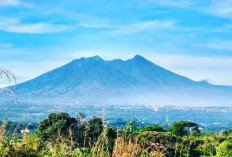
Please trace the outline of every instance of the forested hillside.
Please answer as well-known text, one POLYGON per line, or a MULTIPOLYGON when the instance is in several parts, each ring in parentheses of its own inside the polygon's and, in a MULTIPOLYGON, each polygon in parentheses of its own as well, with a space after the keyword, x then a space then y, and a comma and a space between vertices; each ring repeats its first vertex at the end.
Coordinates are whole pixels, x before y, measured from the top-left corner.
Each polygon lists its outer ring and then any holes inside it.
POLYGON ((86 122, 84 113, 80 113, 75 117, 71 117, 66 113, 52 113, 37 125, 33 124, 28 125, 3 121, 1 124, 0 133, 0 156, 21 157, 40 157, 44 156, 61 157, 91 157, 125 157, 123 156, 132 157, 145 156, 162 157, 194 157, 207 156, 228 157, 232 156, 232 130, 217 132, 211 132, 201 131, 196 123, 188 121, 183 121, 175 122, 167 129, 157 124, 146 126, 139 128, 134 124, 133 120, 130 120, 124 127, 108 126, 105 120, 94 116, 86 122))

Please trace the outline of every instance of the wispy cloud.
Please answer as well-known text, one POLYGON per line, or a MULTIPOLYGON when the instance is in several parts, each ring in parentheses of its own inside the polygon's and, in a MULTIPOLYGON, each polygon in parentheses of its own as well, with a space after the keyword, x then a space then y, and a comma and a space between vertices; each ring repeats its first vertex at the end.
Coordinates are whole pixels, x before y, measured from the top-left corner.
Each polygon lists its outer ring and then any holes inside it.
POLYGON ((3 31, 17 33, 23 33, 36 34, 52 33, 61 32, 69 30, 73 28, 73 26, 67 25, 58 24, 44 23, 43 22, 26 24, 20 22, 20 20, 16 18, 9 18, 1 17, 0 20, 0 30, 3 31))
POLYGON ((175 0, 148 0, 148 2, 154 2, 159 4, 162 5, 174 7, 179 7, 183 8, 192 6, 195 2, 197 0, 190 0, 192 1, 188 0, 177 0, 179 1, 175 0))
POLYGON ((211 4, 209 8, 203 8, 202 10, 215 15, 223 17, 232 18, 232 0, 211 0, 211 4))
POLYGON ((0 7, 13 6, 28 7, 33 7, 33 5, 32 4, 23 2, 19 0, 0 0, 0 7))
POLYGON ((89 22, 84 21, 83 22, 79 22, 78 25, 78 26, 88 28, 114 28, 115 26, 114 25, 109 23, 105 23, 93 21, 87 21, 89 22))
POLYGON ((232 41, 216 41, 214 42, 204 43, 202 46, 212 49, 223 50, 227 50, 232 51, 232 41))
POLYGON ((88 28, 109 28, 116 27, 113 24, 112 19, 101 17, 89 14, 74 12, 70 11, 66 11, 59 8, 60 9, 55 8, 55 9, 47 11, 48 10, 44 11, 43 10, 43 14, 48 15, 53 15, 62 16, 77 23, 78 26, 88 28))
MULTIPOLYGON (((230 18, 232 18, 232 0, 149 0, 145 3, 147 3, 150 5, 151 3, 165 6, 183 8, 187 8, 193 10, 195 10, 213 15, 221 17, 230 18)), ((142 3, 145 1, 143 1, 137 0, 142 3)))
POLYGON ((196 27, 176 25, 174 30, 182 32, 184 31, 193 32, 201 32, 216 33, 232 33, 232 23, 229 23, 225 24, 221 26, 210 26, 210 25, 206 27, 196 27))
POLYGON ((89 28, 110 28, 114 27, 114 25, 112 19, 110 19, 103 17, 96 16, 87 14, 80 14, 70 13, 76 18, 78 25, 79 26, 89 28))
POLYGON ((174 27, 176 23, 176 21, 174 20, 167 21, 155 20, 150 20, 152 21, 147 21, 135 23, 126 25, 118 26, 118 30, 117 28, 114 32, 116 34, 131 34, 133 33, 142 31, 147 30, 165 30, 174 28, 174 27))
POLYGON ((137 0, 138 3, 142 5, 148 5, 153 6, 151 5, 155 4, 163 6, 175 7, 180 8, 189 8, 194 9, 193 7, 201 6, 206 3, 211 1, 212 0, 207 0, 201 1, 203 0, 147 0, 146 2, 142 0, 137 0))
POLYGON ((0 0, 0 6, 17 6, 21 3, 20 2, 19 0, 0 0))
POLYGON ((0 43, 0 48, 9 48, 13 46, 13 44, 11 43, 0 43))

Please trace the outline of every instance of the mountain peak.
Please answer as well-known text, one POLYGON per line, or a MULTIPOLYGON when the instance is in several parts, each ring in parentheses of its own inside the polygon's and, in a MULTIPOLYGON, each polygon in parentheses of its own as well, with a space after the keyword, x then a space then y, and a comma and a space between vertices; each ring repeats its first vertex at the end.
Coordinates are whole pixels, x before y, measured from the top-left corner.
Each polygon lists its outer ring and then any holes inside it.
POLYGON ((145 59, 146 60, 143 56, 139 55, 135 55, 133 59, 145 59))
POLYGON ((133 61, 141 63, 148 63, 149 61, 147 59, 140 55, 135 55, 134 58, 130 59, 133 61))
POLYGON ((143 61, 147 61, 147 59, 140 55, 135 55, 133 59, 131 60, 143 61))
POLYGON ((89 57, 89 59, 90 59, 103 60, 100 56, 96 55, 92 57, 89 57))
POLYGON ((83 58, 73 60, 73 62, 76 62, 74 63, 79 62, 83 62, 81 63, 86 62, 90 62, 88 61, 93 62, 102 62, 103 60, 100 56, 96 55, 97 56, 87 57, 81 57, 83 58))
POLYGON ((99 56, 97 55, 95 56, 84 58, 87 62, 87 60, 90 61, 95 61, 99 62, 100 60, 100 62, 104 60, 99 56))

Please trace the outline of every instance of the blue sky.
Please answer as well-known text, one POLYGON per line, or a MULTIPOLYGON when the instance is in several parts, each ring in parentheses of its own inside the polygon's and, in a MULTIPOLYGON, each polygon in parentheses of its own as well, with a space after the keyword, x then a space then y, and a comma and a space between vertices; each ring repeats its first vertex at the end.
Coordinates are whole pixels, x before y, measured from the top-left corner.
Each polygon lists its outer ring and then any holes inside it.
POLYGON ((159 65, 195 80, 208 80, 212 83, 217 84, 225 84, 232 85, 232 0, 121 0, 24 0, 0 0, 0 67, 9 69, 14 72, 17 77, 19 82, 32 78, 77 58, 99 55, 104 59, 109 60, 115 58, 127 59, 132 57, 136 54, 140 54, 159 65))

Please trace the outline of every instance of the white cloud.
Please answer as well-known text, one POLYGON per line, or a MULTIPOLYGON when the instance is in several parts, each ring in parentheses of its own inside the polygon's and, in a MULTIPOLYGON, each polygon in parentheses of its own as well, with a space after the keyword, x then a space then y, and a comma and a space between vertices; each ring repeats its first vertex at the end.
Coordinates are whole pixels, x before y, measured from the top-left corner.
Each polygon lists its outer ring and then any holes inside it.
MULTIPOLYGON (((145 3, 149 4, 147 5, 155 4, 172 7, 185 8, 191 9, 217 16, 228 18, 232 18, 232 0, 147 0, 145 3)), ((138 0, 139 3, 144 3, 144 1, 138 0)))
POLYGON ((202 9, 209 13, 219 16, 223 17, 232 18, 232 0, 211 0, 211 3, 209 8, 205 8, 204 10, 204 8, 202 9))
POLYGON ((192 6, 195 2, 194 1, 196 0, 149 0, 147 1, 152 1, 160 4, 161 5, 176 7, 188 7, 192 6))
POLYGON ((198 49, 200 48, 202 50, 207 49, 208 51, 217 50, 221 50, 221 52, 228 52, 232 51, 232 40, 220 40, 216 39, 214 40, 210 40, 206 42, 202 43, 196 43, 192 45, 196 47, 194 48, 198 48, 198 49))
POLYGON ((19 0, 0 0, 0 6, 17 6, 21 3, 20 2, 19 0))
POLYGON ((214 42, 204 43, 202 46, 212 49, 225 50, 227 50, 232 51, 232 41, 216 41, 214 42))
POLYGON ((82 27, 91 28, 113 28, 116 26, 113 24, 113 20, 109 18, 105 18, 98 16, 85 13, 74 12, 70 11, 66 11, 60 8, 54 8, 56 9, 43 10, 42 14, 47 15, 51 15, 53 14, 57 16, 63 16, 68 19, 70 19, 76 22, 78 26, 82 27))
POLYGON ((165 30, 174 28, 174 27, 176 23, 176 21, 172 20, 168 21, 154 20, 150 20, 152 21, 147 21, 135 23, 126 25, 118 26, 118 29, 114 31, 114 33, 123 34, 129 34, 146 30, 165 30))
POLYGON ((79 26, 89 28, 113 28, 114 26, 110 24, 99 23, 91 22, 82 22, 77 25, 79 26))
POLYGON ((138 4, 145 5, 143 4, 147 5, 151 5, 156 4, 163 6, 175 7, 180 8, 189 8, 193 9, 193 7, 198 6, 202 6, 202 4, 204 4, 211 1, 212 0, 147 0, 146 2, 142 0, 138 0, 136 1, 140 3, 138 4))
POLYGON ((0 0, 0 7, 13 6, 28 7, 33 7, 33 5, 28 3, 25 3, 19 0, 0 0))
POLYGON ((27 33, 31 34, 36 33, 40 34, 47 33, 53 33, 65 31, 72 29, 73 27, 68 25, 54 24, 48 23, 44 23, 42 22, 38 23, 26 24, 20 23, 20 20, 16 18, 9 18, 1 17, 0 20, 0 30, 2 31, 18 33, 27 33))
POLYGON ((9 48, 13 46, 13 44, 11 43, 0 43, 0 48, 9 48))
POLYGON ((76 14, 76 18, 77 20, 78 26, 90 28, 112 28, 115 26, 112 24, 112 20, 110 19, 94 16, 82 14, 78 14, 77 16, 76 14))

